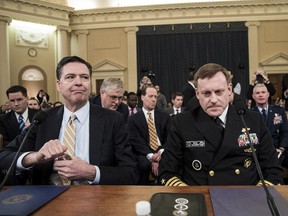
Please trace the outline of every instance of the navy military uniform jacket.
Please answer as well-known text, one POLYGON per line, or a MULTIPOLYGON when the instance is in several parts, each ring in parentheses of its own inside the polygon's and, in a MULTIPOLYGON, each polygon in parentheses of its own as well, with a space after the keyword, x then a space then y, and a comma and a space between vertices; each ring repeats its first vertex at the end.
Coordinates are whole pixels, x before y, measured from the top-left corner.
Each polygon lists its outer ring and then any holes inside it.
MULTIPOLYGON (((159 173, 159 182, 163 185, 171 186, 186 185, 256 185, 259 181, 255 163, 252 154, 249 144, 247 143, 240 117, 232 105, 229 106, 223 141, 221 134, 212 118, 207 115, 200 106, 186 112, 179 114, 174 117, 167 143, 160 162, 159 173)), ((265 180, 271 183, 276 184, 282 183, 282 172, 272 140, 260 114, 251 111, 247 111, 244 117, 250 130, 250 136, 254 145, 256 152, 265 180)))
MULTIPOLYGON (((269 103, 268 109, 268 113, 266 125, 273 139, 274 145, 277 148, 282 147, 287 149, 288 147, 288 126, 287 117, 285 111, 285 109, 277 105, 270 105, 269 103)), ((256 106, 251 109, 255 111, 259 112, 258 106, 257 108, 256 106)))

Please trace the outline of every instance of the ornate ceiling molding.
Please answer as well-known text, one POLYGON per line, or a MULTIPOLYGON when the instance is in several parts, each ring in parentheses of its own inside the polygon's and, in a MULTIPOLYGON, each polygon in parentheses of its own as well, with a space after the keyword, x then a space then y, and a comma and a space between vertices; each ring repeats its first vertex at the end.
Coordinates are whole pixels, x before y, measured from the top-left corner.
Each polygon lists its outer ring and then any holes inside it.
POLYGON ((101 28, 108 27, 122 27, 150 25, 173 24, 219 22, 248 21, 277 20, 288 19, 288 0, 255 0, 243 1, 230 1, 198 3, 171 4, 167 5, 140 6, 134 7, 123 7, 98 9, 75 11, 71 14, 71 29, 77 29, 101 28))
POLYGON ((0 13, 1 15, 9 17, 13 19, 17 19, 27 21, 31 21, 35 22, 36 19, 40 23, 54 25, 58 25, 69 26, 70 19, 69 16, 74 10, 73 8, 56 4, 44 2, 37 0, 0 0, 0 13))

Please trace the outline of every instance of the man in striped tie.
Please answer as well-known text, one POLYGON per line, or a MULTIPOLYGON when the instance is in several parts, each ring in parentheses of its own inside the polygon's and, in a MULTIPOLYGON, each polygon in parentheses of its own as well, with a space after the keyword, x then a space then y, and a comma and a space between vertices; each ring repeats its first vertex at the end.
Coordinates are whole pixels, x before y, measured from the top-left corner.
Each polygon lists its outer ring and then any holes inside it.
MULTIPOLYGON (((37 110, 32 109, 28 108, 28 102, 27 91, 25 87, 19 85, 15 85, 10 87, 6 92, 7 97, 11 108, 11 111, 7 113, 0 116, 0 133, 3 137, 3 141, 4 147, 25 129, 25 128, 29 126, 37 110)), ((19 184, 23 180, 21 175, 14 176, 16 177, 11 176, 6 184, 19 184)), ((1 170, 0 177, 5 175, 3 174, 1 170)))
POLYGON ((148 86, 142 89, 141 96, 141 100, 143 101, 143 105, 142 109, 135 114, 129 117, 128 122, 128 132, 130 136, 130 142, 135 153, 136 153, 138 169, 140 177, 138 184, 145 185, 150 183, 149 178, 151 172, 154 176, 158 176, 158 167, 162 152, 164 151, 166 140, 170 126, 170 115, 158 109, 155 109, 157 100, 157 90, 152 86, 148 86))
MULTIPOLYGON (((91 89, 92 66, 84 60, 76 56, 66 56, 58 64, 56 69, 57 89, 63 97, 63 105, 46 110, 47 118, 38 126, 33 128, 26 141, 24 151, 17 159, 17 172, 26 171, 31 172, 30 179, 31 184, 40 184, 44 185, 51 184, 60 184, 58 180, 57 176, 74 184, 111 184, 115 185, 124 184, 135 184, 138 180, 138 174, 136 164, 128 138, 125 122, 122 114, 99 106, 94 105, 89 102, 89 97, 91 89)), ((0 151, 0 169, 7 169, 16 154, 17 149, 24 138, 24 134, 21 134, 18 138, 9 143, 8 147, 0 151)))
POLYGON ((37 110, 28 108, 28 101, 27 90, 25 87, 18 85, 14 85, 16 86, 11 86, 6 92, 7 97, 9 101, 11 109, 11 111, 5 114, 0 116, 0 134, 2 134, 3 135, 4 145, 5 146, 24 130, 25 128, 29 126, 37 110))

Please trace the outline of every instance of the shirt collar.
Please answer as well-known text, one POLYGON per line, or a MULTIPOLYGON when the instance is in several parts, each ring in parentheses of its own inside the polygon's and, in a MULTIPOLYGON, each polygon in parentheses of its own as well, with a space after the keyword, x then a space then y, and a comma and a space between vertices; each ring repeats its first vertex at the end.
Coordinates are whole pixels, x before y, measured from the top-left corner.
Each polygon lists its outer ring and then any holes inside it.
POLYGON ((261 107, 257 106, 258 109, 261 114, 262 112, 262 110, 265 109, 267 113, 268 109, 268 105, 264 106, 266 107, 261 107))
MULTIPOLYGON (((81 108, 75 112, 74 113, 76 115, 77 119, 80 123, 83 123, 85 119, 89 113, 90 109, 90 104, 87 100, 87 103, 81 108)), ((63 116, 65 123, 68 123, 70 116, 73 114, 70 110, 69 111, 65 105, 64 107, 64 114, 63 116)))
POLYGON ((223 112, 219 117, 221 121, 222 121, 224 125, 226 125, 227 115, 229 105, 227 105, 227 106, 224 110, 223 112))
POLYGON ((18 120, 20 115, 22 115, 22 116, 24 120, 24 122, 26 122, 28 118, 28 106, 25 111, 21 114, 19 114, 15 112, 14 112, 16 116, 17 120, 18 120))
POLYGON ((146 110, 143 106, 142 109, 146 117, 147 116, 149 111, 152 115, 153 117, 154 115, 154 110, 156 109, 154 109, 150 111, 146 110))

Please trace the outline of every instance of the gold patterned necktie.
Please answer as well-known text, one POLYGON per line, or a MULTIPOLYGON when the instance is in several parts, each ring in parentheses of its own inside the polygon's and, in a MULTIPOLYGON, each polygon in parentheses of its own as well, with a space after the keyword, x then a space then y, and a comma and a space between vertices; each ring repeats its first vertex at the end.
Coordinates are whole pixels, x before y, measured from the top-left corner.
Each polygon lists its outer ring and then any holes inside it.
POLYGON ((149 135, 150 143, 150 147, 155 151, 157 150, 158 146, 156 131, 154 123, 151 112, 148 112, 148 125, 149 135))
POLYGON ((64 132, 64 137, 63 142, 66 147, 67 147, 67 151, 66 151, 69 156, 74 157, 74 152, 76 140, 76 130, 75 121, 73 121, 77 118, 75 114, 72 114, 69 119, 68 124, 67 122, 66 128, 64 132))

